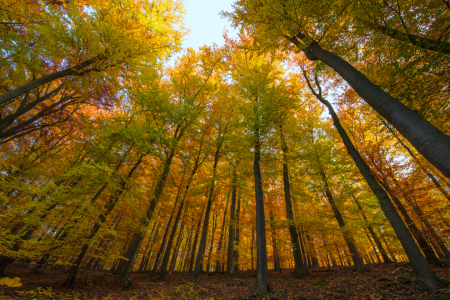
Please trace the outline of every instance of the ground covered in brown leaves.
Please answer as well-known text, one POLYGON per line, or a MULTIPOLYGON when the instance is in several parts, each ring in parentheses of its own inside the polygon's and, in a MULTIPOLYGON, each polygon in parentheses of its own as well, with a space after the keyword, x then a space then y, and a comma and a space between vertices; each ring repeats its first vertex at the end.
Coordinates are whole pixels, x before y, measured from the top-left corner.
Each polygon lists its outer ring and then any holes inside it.
MULTIPOLYGON (((255 272, 247 271, 232 275, 200 274, 201 283, 189 283, 190 274, 182 273, 175 273, 165 282, 151 280, 148 273, 134 273, 130 284, 126 286, 107 271, 80 271, 74 285, 73 289, 60 288, 67 275, 62 268, 51 268, 44 270, 42 274, 33 275, 28 274, 29 268, 19 262, 8 267, 5 276, 21 278, 23 286, 18 288, 9 288, 0 285, 0 299, 65 299, 69 300, 82 299, 110 300, 149 299, 263 299, 252 291, 255 281, 255 272)), ((269 271, 269 280, 276 289, 276 293, 268 295, 265 299, 296 299, 300 300, 313 299, 424 299, 434 300, 450 299, 450 288, 441 290, 435 293, 430 293, 414 290, 410 283, 414 279, 409 264, 396 264, 388 265, 375 265, 369 266, 369 272, 365 274, 357 274, 347 267, 325 268, 315 268, 310 271, 310 275, 301 279, 294 278, 291 274, 292 270, 284 269, 281 273, 269 271)), ((450 265, 448 262, 443 268, 433 268, 437 275, 442 278, 450 278, 450 265)))

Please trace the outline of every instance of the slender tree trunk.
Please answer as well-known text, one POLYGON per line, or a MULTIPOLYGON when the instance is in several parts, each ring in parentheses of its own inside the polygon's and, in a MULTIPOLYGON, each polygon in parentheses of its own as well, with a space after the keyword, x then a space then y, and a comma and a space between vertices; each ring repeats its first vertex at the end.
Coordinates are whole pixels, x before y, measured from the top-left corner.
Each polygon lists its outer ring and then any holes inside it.
POLYGON ((391 127, 386 121, 380 118, 381 121, 388 130, 407 151, 423 172, 425 172, 438 189, 447 200, 450 201, 450 196, 434 175, 425 167, 423 165, 417 157, 413 152, 401 139, 398 135, 391 127))
POLYGON ((144 254, 139 268, 139 272, 140 272, 144 271, 149 258, 148 256, 150 255, 152 249, 159 231, 160 222, 155 222, 151 232, 149 236, 149 239, 144 251, 144 254), (156 227, 156 232, 154 232, 155 230, 156 227), (150 245, 150 249, 149 247, 150 245))
MULTIPOLYGON (((156 274, 161 256, 163 253, 165 248, 170 254, 170 249, 172 241, 169 238, 169 242, 166 248, 166 241, 169 234, 172 221, 174 214, 176 210, 177 204, 180 196, 182 184, 183 184, 183 180, 181 180, 178 190, 174 206, 168 223, 165 231, 161 245, 155 260, 154 265, 152 272, 151 277, 154 277, 156 274)), ((184 203, 184 196, 183 198, 179 209, 173 226, 172 233, 170 236, 173 241, 173 236, 171 235, 175 235, 178 223, 184 203)), ((164 262, 161 265, 162 268, 162 265, 164 262)))
POLYGON ((197 223, 196 232, 194 237, 193 246, 190 258, 189 271, 190 274, 193 270, 194 265, 195 261, 195 256, 197 245, 198 237, 199 235, 202 222, 202 217, 206 208, 206 204, 205 206, 202 210, 202 212, 199 219, 197 223))
POLYGON ((254 262, 254 252, 255 246, 254 248, 255 234, 255 230, 256 229, 252 228, 251 235, 251 270, 253 271, 255 269, 254 262))
POLYGON ((284 137, 281 124, 280 127, 281 145, 283 153, 283 173, 284 193, 285 197, 286 213, 289 226, 289 232, 293 250, 294 264, 294 277, 302 277, 308 273, 307 264, 305 264, 304 257, 302 257, 301 246, 299 241, 299 237, 295 223, 290 193, 290 187, 289 174, 287 162, 287 155, 288 149, 284 137))
MULTIPOLYGON (((219 142, 214 156, 214 163, 212 173, 212 177, 210 186, 209 191, 208 199, 202 231, 199 248, 195 264, 194 271, 192 275, 191 281, 195 282, 199 282, 198 276, 199 276, 203 254, 204 254, 206 244, 207 232, 209 221, 209 217, 212 204, 214 196, 214 192, 215 182, 216 178, 217 166, 220 156, 220 149, 223 142, 219 142)), ((219 135, 218 137, 218 141, 223 141, 219 135)))
MULTIPOLYGON (((222 250, 222 245, 224 236, 225 224, 228 207, 229 198, 230 194, 228 194, 224 213, 223 218, 220 237, 219 239, 218 250, 218 255, 219 253, 220 254, 222 250)), ((221 263, 219 259, 219 255, 216 262, 216 272, 221 272, 221 263)))
POLYGON ((236 222, 235 231, 236 231, 235 235, 235 239, 236 245, 238 248, 239 249, 234 249, 234 273, 238 273, 239 271, 239 252, 240 232, 240 193, 238 194, 237 203, 238 203, 236 213, 236 222))
POLYGON ((206 268, 206 272, 210 272, 211 261, 213 250, 214 241, 215 233, 217 226, 217 212, 214 216, 213 214, 213 225, 212 229, 211 240, 209 250, 208 258, 206 268))
MULTIPOLYGON (((177 231, 178 223, 180 219, 183 209, 184 204, 188 189, 189 189, 189 182, 186 186, 186 187, 180 207, 178 211, 175 219, 173 228, 169 238, 160 269, 160 280, 165 280, 166 271, 169 260, 171 250, 173 241, 177 231)), ((155 264, 154 271, 156 270, 156 262, 155 264)), ((185 214, 187 213, 186 211, 185 214)), ((181 230, 180 233, 181 235, 181 230)))
POLYGON ((228 238, 227 267, 227 271, 226 269, 227 274, 233 274, 234 272, 233 256, 233 252, 235 237, 234 239, 235 231, 235 207, 237 195, 237 164, 236 162, 233 168, 232 183, 232 189, 231 206, 230 211, 229 234, 228 238))
POLYGON ((364 226, 364 230, 369 241, 376 256, 378 264, 381 264, 382 262, 379 255, 377 251, 377 249, 372 241, 372 239, 371 239, 366 226, 364 226))
POLYGON ((273 254, 274 266, 273 270, 276 271, 281 271, 280 260, 278 248, 277 241, 276 229, 273 223, 274 221, 273 212, 270 208, 269 210, 269 214, 271 223, 270 224, 271 233, 272 237, 272 244, 273 254))
MULTIPOLYGON (((334 124, 340 135, 349 154, 353 159, 359 170, 378 200, 382 209, 394 230, 404 249, 411 263, 415 273, 421 283, 429 290, 434 291, 441 287, 441 283, 431 269, 414 240, 410 232, 395 208, 385 190, 380 185, 372 174, 369 167, 359 154, 341 124, 331 104, 322 97, 321 94, 317 94, 307 80, 308 85, 312 91, 319 100, 326 105, 332 117, 334 124)), ((363 81, 368 79, 347 63, 343 62, 348 65, 344 68, 352 68, 349 71, 356 74, 350 76, 355 76, 355 80, 361 76, 365 78, 363 81)), ((307 77, 304 71, 305 79, 307 77)), ((390 118, 385 118, 389 121, 390 118)))
MULTIPOLYGON (((406 209, 394 192, 388 184, 380 180, 379 182, 389 194, 391 198, 404 218, 407 226, 416 240, 419 246, 422 250, 428 262, 437 266, 441 266, 442 265, 431 247, 426 240, 422 233, 418 228, 409 215, 406 209)), ((411 258, 408 259, 411 261, 411 258)))
POLYGON ((256 218, 257 254, 256 287, 255 285, 255 290, 260 293, 264 293, 273 292, 273 289, 268 280, 268 270, 267 255, 266 240, 265 223, 264 204, 264 200, 260 162, 261 157, 259 128, 257 126, 254 133, 255 139, 254 169, 255 185, 256 218))

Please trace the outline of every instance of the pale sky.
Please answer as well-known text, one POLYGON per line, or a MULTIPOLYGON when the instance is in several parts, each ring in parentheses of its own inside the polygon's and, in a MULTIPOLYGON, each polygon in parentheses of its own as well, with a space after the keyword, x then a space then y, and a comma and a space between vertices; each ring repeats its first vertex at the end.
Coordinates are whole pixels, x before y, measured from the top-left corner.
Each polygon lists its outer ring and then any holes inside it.
MULTIPOLYGON (((211 45, 215 43, 219 46, 224 45, 223 33, 225 27, 229 31, 229 36, 234 38, 237 37, 237 32, 232 28, 227 20, 220 17, 219 14, 222 11, 233 11, 231 6, 234 2, 234 0, 183 0, 184 6, 186 11, 185 20, 186 27, 190 29, 190 34, 183 43, 183 48, 191 47, 195 50, 204 45, 211 45)), ((175 58, 172 58, 169 63, 173 64, 175 58)), ((181 56, 180 52, 177 56, 181 56)))

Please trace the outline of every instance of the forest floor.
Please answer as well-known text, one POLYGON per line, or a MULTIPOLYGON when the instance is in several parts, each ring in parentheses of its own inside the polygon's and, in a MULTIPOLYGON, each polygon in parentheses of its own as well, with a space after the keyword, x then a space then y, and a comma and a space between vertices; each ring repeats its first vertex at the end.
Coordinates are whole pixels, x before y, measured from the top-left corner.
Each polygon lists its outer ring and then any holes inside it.
MULTIPOLYGON (((67 275, 61 267, 50 268, 43 270, 42 274, 28 275, 30 268, 20 262, 9 266, 5 275, 11 278, 19 277, 23 285, 17 288, 9 288, 5 286, 0 286, 0 300, 9 299, 15 300, 26 299, 40 300, 53 299, 82 300, 86 299, 105 300, 172 299, 264 299, 255 295, 252 289, 255 283, 255 271, 243 271, 233 275, 200 274, 201 283, 189 283, 190 276, 186 273, 173 273, 166 282, 151 280, 148 273, 132 273, 131 287, 127 290, 122 282, 118 282, 110 272, 104 271, 81 270, 72 289, 65 289, 61 287, 67 275)), ((437 300, 450 299, 450 288, 444 289, 431 293, 418 291, 412 288, 410 282, 413 278, 411 267, 408 263, 397 263, 388 265, 368 265, 369 272, 362 274, 354 273, 350 267, 312 268, 309 275, 301 279, 294 278, 291 274, 293 270, 285 269, 281 272, 269 271, 269 280, 277 292, 264 298, 266 299, 295 299, 299 300, 338 299, 419 299, 437 300)), ((446 262, 444 267, 433 269, 440 278, 450 278, 450 263, 446 262)))

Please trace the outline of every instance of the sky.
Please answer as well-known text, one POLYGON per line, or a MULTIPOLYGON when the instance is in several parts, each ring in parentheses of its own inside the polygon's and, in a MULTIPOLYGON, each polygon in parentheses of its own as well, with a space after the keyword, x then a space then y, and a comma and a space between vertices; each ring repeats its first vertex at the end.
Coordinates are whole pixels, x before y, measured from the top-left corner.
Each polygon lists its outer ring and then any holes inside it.
MULTIPOLYGON (((237 37, 237 31, 232 28, 229 21, 220 17, 219 14, 222 11, 233 11, 231 6, 234 2, 234 0, 183 0, 184 6, 186 11, 185 20, 186 28, 190 29, 190 34, 183 43, 183 48, 192 48, 196 50, 203 45, 211 45, 215 43, 219 46, 224 45, 223 33, 225 27, 229 32, 229 37, 237 37)), ((173 62, 174 58, 170 60, 173 62)), ((179 57, 182 54, 178 54, 179 57)))

